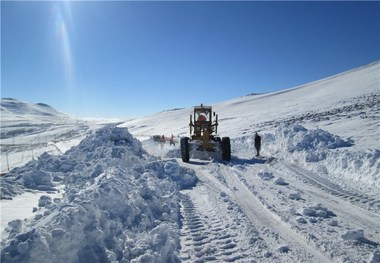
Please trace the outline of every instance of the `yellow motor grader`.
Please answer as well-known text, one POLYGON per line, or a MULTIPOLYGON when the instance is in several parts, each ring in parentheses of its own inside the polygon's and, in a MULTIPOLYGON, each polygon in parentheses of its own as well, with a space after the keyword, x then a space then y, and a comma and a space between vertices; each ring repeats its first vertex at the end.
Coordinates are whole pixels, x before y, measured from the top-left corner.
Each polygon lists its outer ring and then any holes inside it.
POLYGON ((202 103, 201 106, 194 106, 194 114, 190 116, 190 121, 189 125, 190 129, 190 137, 185 137, 181 138, 180 142, 181 150, 181 155, 183 162, 189 162, 190 158, 190 152, 194 151, 211 152, 219 152, 223 160, 230 161, 231 157, 231 152, 230 137, 220 137, 216 136, 217 132, 218 124, 218 116, 212 110, 212 106, 205 106, 204 107, 202 103))

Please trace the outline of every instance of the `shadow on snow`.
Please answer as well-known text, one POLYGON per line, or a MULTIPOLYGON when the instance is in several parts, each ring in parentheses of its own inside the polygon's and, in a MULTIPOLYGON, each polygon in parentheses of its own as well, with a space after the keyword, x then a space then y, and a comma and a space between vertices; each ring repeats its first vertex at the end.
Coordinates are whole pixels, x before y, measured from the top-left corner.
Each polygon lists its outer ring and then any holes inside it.
POLYGON ((246 159, 237 157, 238 156, 233 156, 231 159, 230 164, 233 165, 246 165, 246 164, 250 165, 259 164, 263 164, 272 162, 275 158, 273 157, 254 157, 250 159, 246 159))

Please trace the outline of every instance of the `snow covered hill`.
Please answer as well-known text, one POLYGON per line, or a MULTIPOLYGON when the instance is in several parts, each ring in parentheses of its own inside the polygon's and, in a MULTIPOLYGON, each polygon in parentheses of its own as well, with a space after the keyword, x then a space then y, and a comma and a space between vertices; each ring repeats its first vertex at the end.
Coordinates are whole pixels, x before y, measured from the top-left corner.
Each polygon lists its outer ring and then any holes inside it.
MULTIPOLYGON (((56 119, 60 117, 63 118, 69 118, 69 116, 63 113, 59 112, 50 106, 46 104, 42 103, 33 104, 19 101, 15 99, 9 98, 5 98, 1 100, 1 112, 2 118, 5 118, 13 120, 19 117, 19 118, 28 119, 29 116, 35 116, 40 118, 40 121, 46 121, 46 118, 50 117, 56 119)), ((30 118, 29 121, 33 121, 33 118, 30 118)))
MULTIPOLYGON (((196 155, 187 163, 181 162, 179 145, 162 147, 150 138, 154 135, 166 135, 187 136, 190 109, 175 109, 128 121, 120 125, 108 125, 95 131, 93 126, 81 130, 81 136, 86 138, 69 150, 58 154, 45 153, 23 166, 13 169, 1 179, 1 197, 13 200, 0 200, 2 215, 10 211, 13 203, 26 202, 25 196, 38 196, 36 203, 29 205, 33 216, 25 220, 21 218, 2 223, 1 262, 330 262, 380 262, 380 61, 369 65, 295 88, 270 94, 251 95, 212 105, 219 116, 219 134, 231 137, 232 157, 231 162, 222 162, 218 156, 196 155), (261 157, 255 157, 253 141, 255 131, 262 135, 263 147, 261 157)), ((36 138, 32 131, 23 130, 15 138, 15 143, 29 136, 36 138)), ((5 140, 11 140, 9 133, 2 133, 2 148, 5 140)), ((70 129, 78 132, 78 127, 70 120, 70 129)), ((66 133, 63 140, 69 140, 73 134, 66 133)))
POLYGON ((10 169, 25 164, 45 152, 53 154, 60 154, 64 152, 80 142, 84 138, 88 131, 104 124, 95 122, 76 119, 64 113, 60 112, 48 105, 43 103, 32 103, 22 102, 15 99, 7 98, 1 100, 1 173, 5 173, 10 169))

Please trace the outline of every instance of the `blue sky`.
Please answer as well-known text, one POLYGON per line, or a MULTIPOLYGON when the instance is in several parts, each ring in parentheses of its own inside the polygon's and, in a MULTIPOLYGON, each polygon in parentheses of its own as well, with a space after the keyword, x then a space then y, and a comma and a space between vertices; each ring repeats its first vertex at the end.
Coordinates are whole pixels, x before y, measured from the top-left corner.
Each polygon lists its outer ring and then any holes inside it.
POLYGON ((380 2, 187 2, 69 1, 63 2, 1 1, 1 98, 10 97, 29 102, 43 102, 74 116, 85 117, 110 117, 129 118, 151 114, 167 109, 189 107, 202 103, 209 104, 254 93, 270 92, 297 86, 367 64, 380 59, 380 2))

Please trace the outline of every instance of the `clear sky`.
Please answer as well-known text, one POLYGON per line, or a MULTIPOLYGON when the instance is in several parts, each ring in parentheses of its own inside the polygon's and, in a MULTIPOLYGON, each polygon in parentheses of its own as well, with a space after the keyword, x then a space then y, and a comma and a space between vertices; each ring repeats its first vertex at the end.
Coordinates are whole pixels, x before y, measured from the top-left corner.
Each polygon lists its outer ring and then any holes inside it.
POLYGON ((17 98, 22 101, 46 103, 61 111, 80 117, 108 117, 129 118, 146 115, 173 108, 191 107, 200 103, 209 104, 254 93, 270 92, 297 86, 380 60, 380 2, 225 2, 195 2, 63 1, 59 2, 53 1, 1 1, 1 98, 17 98))

